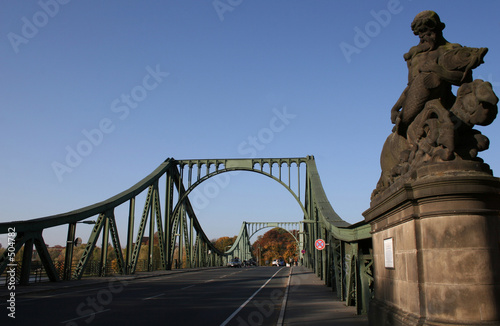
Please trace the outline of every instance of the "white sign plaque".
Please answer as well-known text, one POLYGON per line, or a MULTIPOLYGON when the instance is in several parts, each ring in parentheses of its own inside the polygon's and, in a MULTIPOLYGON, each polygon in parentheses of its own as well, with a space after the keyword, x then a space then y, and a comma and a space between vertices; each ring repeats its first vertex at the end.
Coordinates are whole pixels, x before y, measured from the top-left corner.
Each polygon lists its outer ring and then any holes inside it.
POLYGON ((393 242, 393 238, 387 238, 389 239, 384 239, 384 250, 385 264, 385 268, 394 268, 394 259, 393 242))

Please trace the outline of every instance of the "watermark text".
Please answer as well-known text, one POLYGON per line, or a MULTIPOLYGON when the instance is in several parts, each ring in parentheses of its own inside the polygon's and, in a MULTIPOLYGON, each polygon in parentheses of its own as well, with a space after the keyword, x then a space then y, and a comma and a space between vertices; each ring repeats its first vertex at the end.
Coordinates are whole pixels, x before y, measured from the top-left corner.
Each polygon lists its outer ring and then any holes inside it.
POLYGON ((16 272, 17 264, 15 260, 15 242, 16 232, 15 228, 8 228, 8 236, 7 259, 8 261, 6 275, 7 273, 7 290, 9 291, 8 296, 7 303, 8 317, 15 319, 16 309, 16 272))

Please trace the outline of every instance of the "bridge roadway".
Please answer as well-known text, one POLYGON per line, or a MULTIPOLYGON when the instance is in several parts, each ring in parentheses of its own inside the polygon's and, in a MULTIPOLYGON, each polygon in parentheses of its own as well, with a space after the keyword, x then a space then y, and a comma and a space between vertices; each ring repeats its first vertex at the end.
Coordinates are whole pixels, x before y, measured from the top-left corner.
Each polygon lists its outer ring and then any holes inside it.
POLYGON ((356 325, 368 325, 365 316, 355 316, 355 310, 338 301, 331 291, 310 271, 303 267, 250 267, 248 268, 216 268, 192 270, 177 270, 138 274, 134 276, 125 276, 102 278, 89 278, 78 281, 56 283, 38 283, 16 288, 15 320, 8 317, 6 287, 0 287, 0 325, 61 325, 65 326, 88 325, 135 325, 160 322, 167 325, 302 325, 356 325))

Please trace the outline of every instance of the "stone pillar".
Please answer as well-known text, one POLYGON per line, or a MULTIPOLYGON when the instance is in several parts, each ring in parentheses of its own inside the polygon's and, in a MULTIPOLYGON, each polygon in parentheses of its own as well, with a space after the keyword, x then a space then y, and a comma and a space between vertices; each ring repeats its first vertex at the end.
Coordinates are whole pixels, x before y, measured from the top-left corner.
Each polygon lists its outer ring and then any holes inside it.
POLYGON ((373 198, 369 209, 363 213, 365 220, 371 224, 373 239, 375 284, 375 297, 370 304, 369 317, 371 325, 500 325, 500 179, 493 177, 486 164, 468 161, 429 164, 417 170, 411 179, 401 180, 373 198))

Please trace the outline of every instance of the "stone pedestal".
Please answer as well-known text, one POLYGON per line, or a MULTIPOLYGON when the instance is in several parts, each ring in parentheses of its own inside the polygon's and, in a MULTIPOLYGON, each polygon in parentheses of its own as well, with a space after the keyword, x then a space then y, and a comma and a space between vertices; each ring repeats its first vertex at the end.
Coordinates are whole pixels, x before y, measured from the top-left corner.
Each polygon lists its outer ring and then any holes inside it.
POLYGON ((438 163, 419 169, 409 181, 396 183, 374 198, 369 209, 364 212, 365 220, 371 224, 373 236, 375 283, 375 296, 370 305, 369 316, 371 325, 500 325, 500 179, 493 177, 486 164, 462 161, 457 162, 438 163), (383 242, 387 239, 386 249, 383 242), (392 258, 394 267, 390 267, 392 258))

